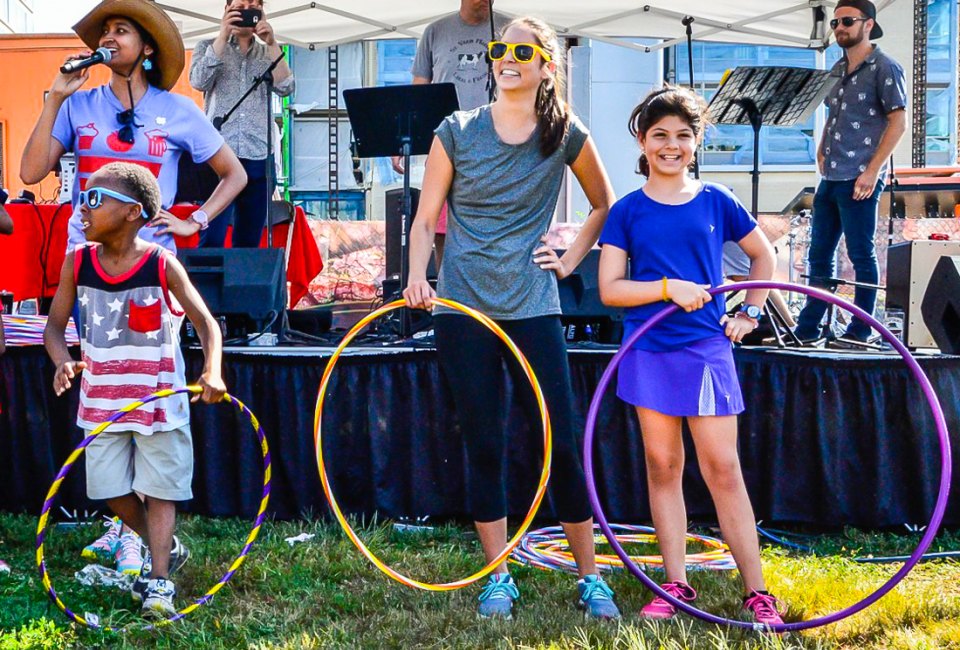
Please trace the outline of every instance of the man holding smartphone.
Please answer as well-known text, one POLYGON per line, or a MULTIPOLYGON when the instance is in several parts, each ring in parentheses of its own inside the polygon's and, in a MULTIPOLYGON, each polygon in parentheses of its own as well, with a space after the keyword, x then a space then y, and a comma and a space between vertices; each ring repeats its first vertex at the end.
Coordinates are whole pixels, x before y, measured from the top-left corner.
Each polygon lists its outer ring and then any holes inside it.
MULTIPOLYGON (((209 119, 222 118, 282 52, 264 12, 262 0, 230 0, 225 6, 219 33, 215 39, 202 40, 196 45, 190 72, 190 85, 204 93, 205 111, 209 119)), ((248 175, 248 184, 222 216, 201 233, 201 246, 222 247, 231 216, 233 224, 232 246, 237 247, 258 247, 266 218, 265 207, 274 190, 273 184, 268 184, 268 165, 273 165, 273 153, 267 150, 267 115, 271 108, 265 84, 248 97, 221 127, 221 132, 228 145, 235 151, 248 175)), ((272 76, 274 92, 281 97, 290 95, 295 90, 295 80, 285 58, 274 69, 272 76)))

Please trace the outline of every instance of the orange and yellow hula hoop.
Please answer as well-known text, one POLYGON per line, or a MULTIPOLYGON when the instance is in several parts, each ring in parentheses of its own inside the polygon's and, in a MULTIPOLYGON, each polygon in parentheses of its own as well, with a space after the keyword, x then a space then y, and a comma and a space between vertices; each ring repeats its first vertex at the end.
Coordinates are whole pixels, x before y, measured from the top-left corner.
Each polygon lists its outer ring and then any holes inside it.
POLYGON ((315 411, 314 436, 317 464, 324 492, 332 510, 341 527, 360 552, 381 571, 391 578, 407 586, 435 592, 451 591, 465 587, 485 577, 506 559, 520 543, 535 517, 544 496, 549 478, 552 455, 552 431, 545 399, 534 371, 520 350, 503 330, 490 318, 471 308, 447 299, 436 298, 432 301, 476 319, 500 338, 518 361, 531 384, 539 407, 543 425, 543 468, 533 502, 520 527, 501 552, 480 570, 463 579, 439 584, 422 582, 409 577, 388 566, 367 547, 348 523, 333 493, 327 473, 322 448, 322 434, 321 430, 322 412, 326 391, 331 375, 342 352, 361 330, 371 322, 387 313, 405 306, 404 300, 393 301, 372 312, 359 321, 346 335, 338 346, 328 362, 319 387, 315 411))

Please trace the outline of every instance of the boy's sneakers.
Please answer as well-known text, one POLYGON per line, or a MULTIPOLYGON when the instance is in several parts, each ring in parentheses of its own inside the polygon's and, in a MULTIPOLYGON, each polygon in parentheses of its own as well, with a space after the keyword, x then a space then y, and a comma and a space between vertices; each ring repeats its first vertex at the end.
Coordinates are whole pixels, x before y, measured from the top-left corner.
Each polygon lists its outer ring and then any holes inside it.
POLYGON ((116 565, 116 570, 120 573, 128 575, 139 575, 143 566, 142 545, 141 539, 139 535, 133 532, 122 533, 119 537, 119 543, 115 553, 116 565))
POLYGON ((620 619, 620 612, 613 599, 613 592, 600 575, 588 575, 577 582, 579 596, 578 607, 584 609, 588 617, 596 619, 607 620, 620 619))
POLYGON ((133 601, 136 603, 142 603, 145 598, 148 585, 150 581, 148 573, 141 572, 141 574, 136 577, 130 589, 130 593, 133 601))
POLYGON ((765 625, 775 625, 784 624, 778 609, 778 602, 775 597, 766 592, 760 592, 754 591, 744 598, 743 603, 743 607, 754 619, 758 623, 765 625))
MULTIPOLYGON (((640 614, 643 618, 664 620, 669 619, 675 616, 677 612, 677 608, 673 605, 658 595, 649 603, 642 608, 640 614)), ((696 599, 697 595, 696 591, 689 585, 681 580, 660 585, 662 589, 672 596, 684 602, 692 602, 696 599)))
MULTIPOLYGON (((169 575, 172 576, 186 563, 190 556, 190 552, 188 548, 180 542, 178 537, 174 535, 170 556, 169 567, 169 575)), ((149 576, 152 570, 152 559, 149 548, 147 548, 143 565, 142 575, 149 576)))
POLYGON ((501 618, 507 620, 512 619, 512 609, 513 603, 519 596, 519 590, 509 573, 493 574, 482 589, 479 599, 478 615, 482 618, 501 618))
POLYGON ((106 532, 96 540, 82 549, 81 554, 82 558, 93 561, 108 562, 114 560, 120 541, 120 532, 122 524, 118 518, 107 518, 103 525, 107 527, 106 532))
MULTIPOLYGON (((152 569, 152 562, 149 548, 145 548, 145 553, 141 568, 131 587, 130 594, 135 603, 141 603, 145 600, 152 569)), ((177 571, 185 564, 190 555, 189 550, 182 544, 177 536, 174 535, 169 566, 169 575, 173 575, 177 571)))
POLYGON ((171 552, 169 573, 172 576, 183 567, 189 558, 190 552, 187 547, 182 544, 177 536, 173 535, 173 543, 171 552))
POLYGON ((174 583, 167 579, 151 579, 147 585, 141 611, 144 616, 154 618, 169 618, 177 614, 176 609, 173 603, 176 593, 174 583))

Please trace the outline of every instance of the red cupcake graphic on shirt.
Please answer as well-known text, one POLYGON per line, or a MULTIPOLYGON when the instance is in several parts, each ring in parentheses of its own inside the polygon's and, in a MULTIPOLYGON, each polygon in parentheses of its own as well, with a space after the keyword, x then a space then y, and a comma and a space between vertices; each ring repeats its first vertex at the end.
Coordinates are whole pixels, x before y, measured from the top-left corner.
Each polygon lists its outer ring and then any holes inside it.
POLYGON ((92 121, 91 123, 76 127, 76 134, 78 138, 78 150, 87 150, 91 149, 94 141, 99 132, 92 121))

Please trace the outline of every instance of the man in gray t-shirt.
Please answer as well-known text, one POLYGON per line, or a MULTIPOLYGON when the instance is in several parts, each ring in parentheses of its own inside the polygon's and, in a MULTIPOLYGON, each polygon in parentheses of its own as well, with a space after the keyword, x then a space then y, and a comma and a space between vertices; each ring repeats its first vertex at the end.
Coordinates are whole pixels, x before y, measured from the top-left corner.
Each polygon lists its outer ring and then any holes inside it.
MULTIPOLYGON (((470 110, 489 102, 491 84, 486 54, 488 42, 496 37, 491 34, 490 17, 491 0, 461 0, 459 12, 433 22, 426 28, 418 45, 412 71, 415 84, 452 82, 456 86, 461 110, 470 110)), ((494 32, 498 33, 510 21, 507 17, 494 13, 494 32)))
MULTIPOLYGON (((438 20, 428 25, 419 41, 412 69, 413 84, 423 84, 452 82, 456 86, 460 110, 470 110, 489 103, 493 83, 487 59, 487 43, 496 38, 505 25, 509 23, 509 18, 497 13, 493 15, 493 33, 491 33, 490 16, 493 0, 460 0, 460 8, 458 12, 438 20)), ((446 211, 441 216, 435 236, 437 268, 441 265, 446 229, 446 211)), ((399 173, 403 173, 402 158, 398 157, 392 159, 394 169, 399 173)))

